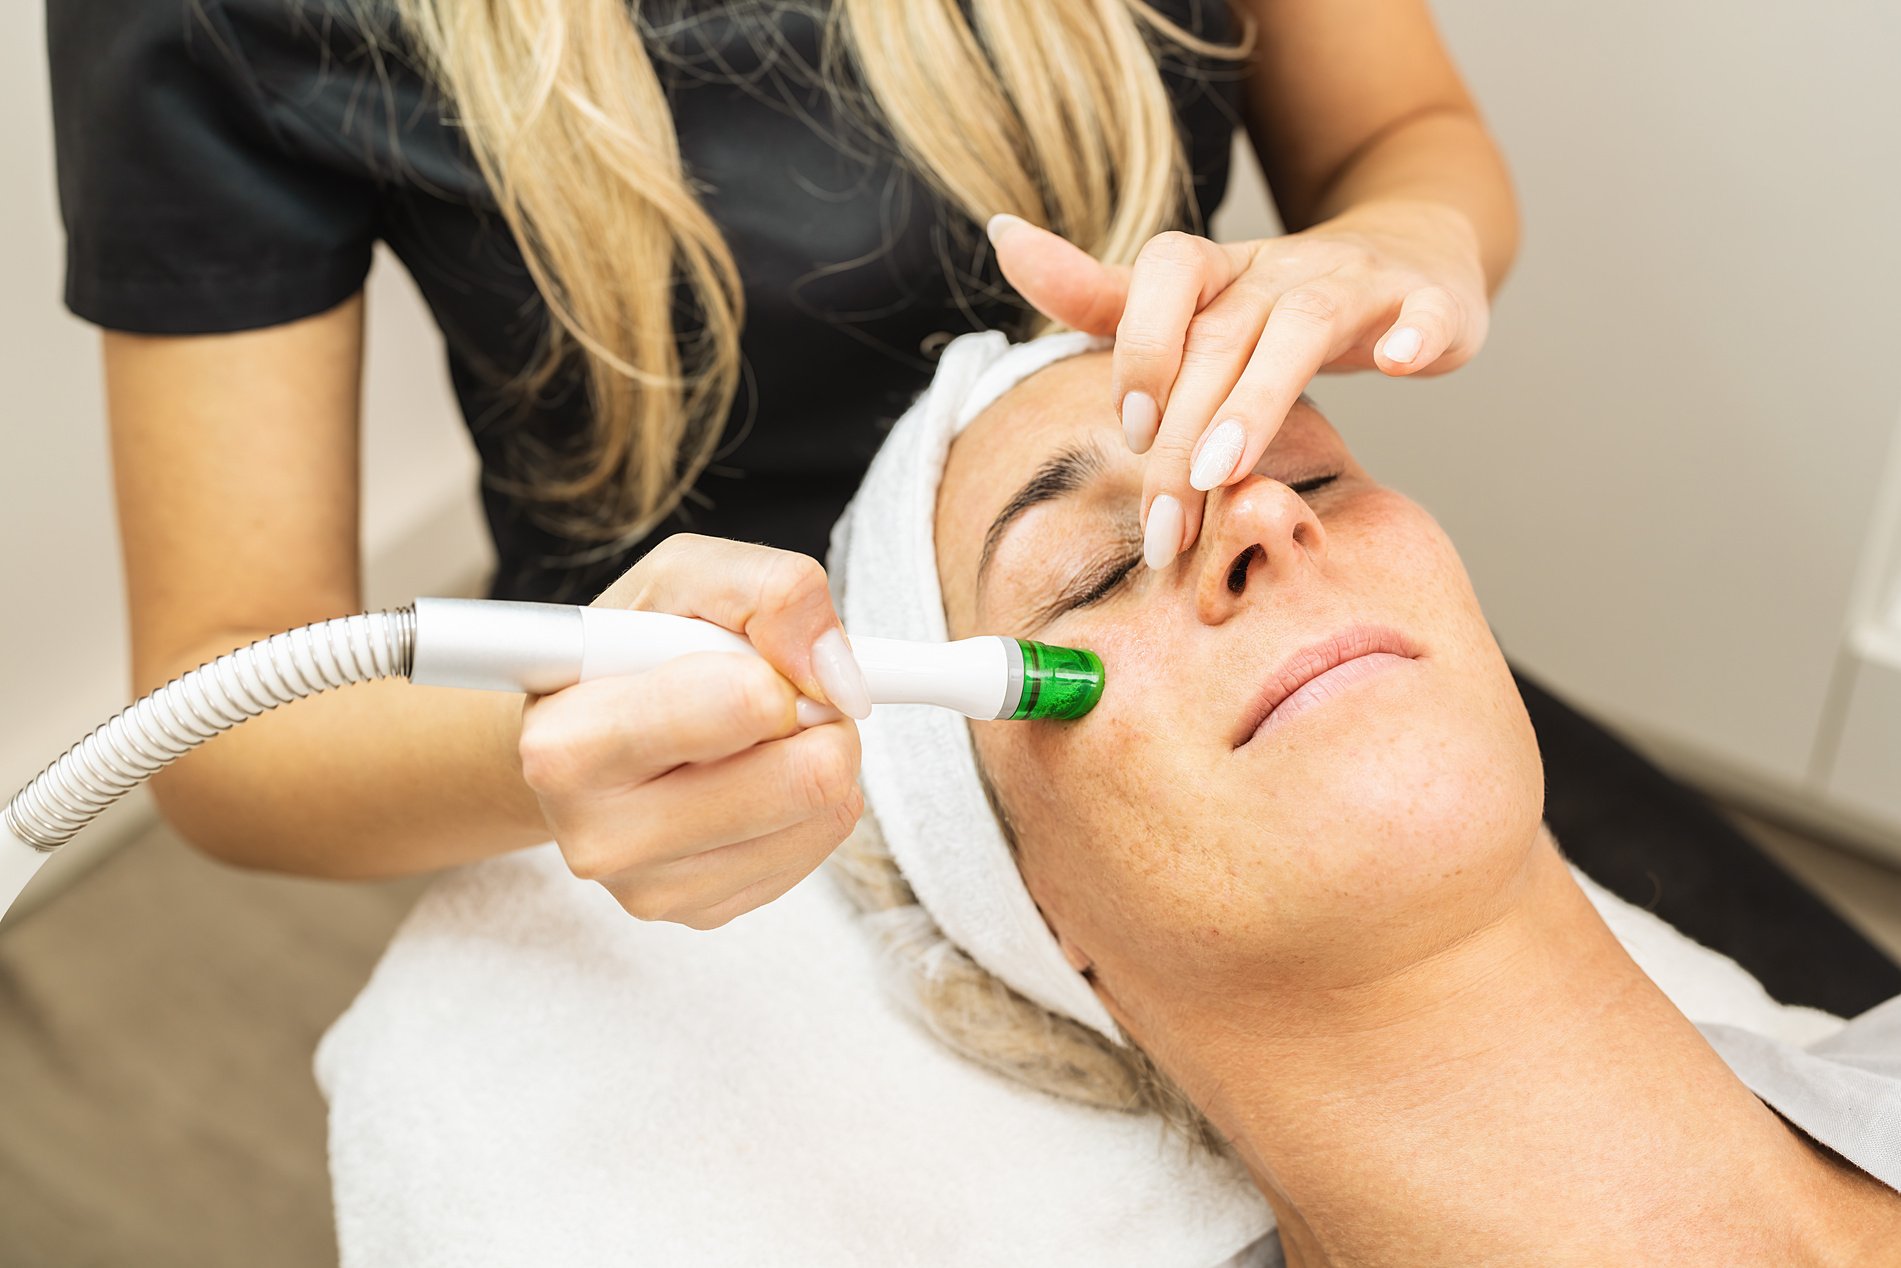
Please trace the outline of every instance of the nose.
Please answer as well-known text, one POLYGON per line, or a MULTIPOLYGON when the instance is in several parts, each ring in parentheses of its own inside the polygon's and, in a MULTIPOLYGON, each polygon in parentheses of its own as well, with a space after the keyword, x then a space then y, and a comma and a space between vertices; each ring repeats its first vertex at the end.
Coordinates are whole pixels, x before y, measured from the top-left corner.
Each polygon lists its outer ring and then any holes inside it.
POLYGON ((1201 621, 1217 625, 1233 616, 1246 603, 1260 601, 1264 593, 1273 593, 1326 566, 1327 532, 1304 499, 1285 484, 1254 474, 1227 488, 1222 496, 1210 495, 1206 517, 1197 545, 1196 605, 1201 621))

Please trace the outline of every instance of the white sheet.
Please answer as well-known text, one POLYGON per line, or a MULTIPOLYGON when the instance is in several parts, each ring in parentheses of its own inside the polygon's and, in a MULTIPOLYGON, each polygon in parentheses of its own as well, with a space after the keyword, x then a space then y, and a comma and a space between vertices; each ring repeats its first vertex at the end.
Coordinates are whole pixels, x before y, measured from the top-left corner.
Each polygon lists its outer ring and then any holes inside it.
POLYGON ((872 950, 847 903, 822 872, 776 903, 710 933, 632 920, 597 886, 573 879, 551 846, 454 872, 427 891, 358 999, 321 1042, 317 1073, 330 1104, 331 1168, 343 1265, 367 1268, 677 1265, 1051 1265, 1208 1268, 1262 1237, 1271 1225, 1264 1201, 1224 1165, 1195 1157, 1151 1120, 1081 1107, 1007 1082, 948 1053, 883 995, 872 950))
MULTIPOLYGON (((629 919, 599 887, 573 879, 551 846, 453 872, 430 889, 396 938, 365 991, 322 1040, 316 1070, 330 1104, 331 1167, 344 1266, 697 1265, 1052 1265, 1208 1268, 1244 1252, 1254 1264, 1278 1259, 1267 1206, 1238 1172, 1190 1153, 1151 1121, 1072 1105, 1010 1083, 948 1054, 882 994, 872 951, 846 902, 822 872, 773 905, 710 934, 629 919)), ((1694 1021, 1757 1037, 1782 1053, 1841 1033, 1839 1018, 1776 1004, 1744 970, 1578 878, 1638 962, 1694 1021)))

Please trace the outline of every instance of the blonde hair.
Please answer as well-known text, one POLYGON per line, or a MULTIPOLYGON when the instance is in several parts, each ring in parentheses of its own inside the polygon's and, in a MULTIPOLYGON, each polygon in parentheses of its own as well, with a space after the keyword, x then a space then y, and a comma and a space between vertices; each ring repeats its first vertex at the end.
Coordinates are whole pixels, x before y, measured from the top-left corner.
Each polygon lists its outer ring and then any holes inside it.
MULTIPOLYGON (((599 558, 644 536, 678 505, 713 454, 741 378, 742 293, 734 257, 685 172, 665 92, 639 33, 640 0, 393 0, 411 44, 447 99, 552 316, 545 352, 520 381, 530 391, 543 387, 576 353, 583 359, 593 409, 588 451, 581 457, 526 451, 529 479, 504 486, 553 507, 548 521, 570 536, 611 544, 592 553, 599 558), (675 325, 682 289, 698 316, 692 329, 675 325)), ((1006 211, 1054 229, 1097 257, 1124 263, 1190 205, 1189 175, 1151 39, 1201 55, 1234 57, 1247 51, 1205 42, 1137 0, 970 0, 971 21, 956 0, 837 0, 825 39, 828 87, 842 94, 848 58, 905 156, 942 196, 975 222, 1006 211)))
POLYGON ((886 847, 874 814, 869 807, 826 864, 879 946, 893 994, 938 1040, 963 1057, 1024 1084, 1066 1100, 1122 1112, 1155 1114, 1198 1148, 1225 1155, 1229 1147, 1212 1124, 1138 1047, 1117 1045, 1087 1026, 1052 1012, 1024 997, 973 961, 943 933, 918 901, 886 847))

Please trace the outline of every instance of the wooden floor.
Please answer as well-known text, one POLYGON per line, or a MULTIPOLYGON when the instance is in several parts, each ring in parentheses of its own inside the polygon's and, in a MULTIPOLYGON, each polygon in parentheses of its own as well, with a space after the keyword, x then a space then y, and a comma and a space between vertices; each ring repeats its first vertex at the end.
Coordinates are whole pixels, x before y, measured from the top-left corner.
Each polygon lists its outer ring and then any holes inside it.
MULTIPOLYGON (((316 1039, 359 988, 421 884, 347 885, 240 873, 209 864, 160 828, 109 859, 59 900, 0 932, 0 1188, 0 1264, 56 1268, 224 1268, 301 1268, 336 1263, 325 1167, 324 1110, 309 1069, 316 1039)), ((1742 825, 1885 947, 1901 957, 1901 874, 1747 818, 1742 825)))
POLYGON ((54 1268, 136 1265, 146 1268, 298 1268, 337 1264, 326 1167, 324 1107, 309 1070, 316 1040, 361 985, 421 884, 350 885, 242 873, 210 863, 161 829, 119 851, 55 901, 0 933, 0 1241, 0 1264, 54 1268))

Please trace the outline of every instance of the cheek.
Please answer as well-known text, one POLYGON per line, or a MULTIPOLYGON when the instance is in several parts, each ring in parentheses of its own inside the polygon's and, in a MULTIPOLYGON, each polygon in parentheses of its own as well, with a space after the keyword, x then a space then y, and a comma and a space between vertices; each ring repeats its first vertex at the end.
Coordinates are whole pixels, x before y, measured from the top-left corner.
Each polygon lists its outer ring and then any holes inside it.
POLYGON ((1346 575, 1356 578, 1357 587, 1379 597, 1383 604, 1399 615, 1417 617, 1420 637, 1435 640, 1449 633, 1463 634, 1470 622, 1484 623, 1469 581, 1455 548, 1434 519, 1419 505, 1391 490, 1381 490, 1357 507, 1353 519, 1340 526, 1331 538, 1346 575))
POLYGON ((1455 546, 1427 511, 1403 496, 1384 489, 1361 508, 1355 520, 1332 538, 1365 609, 1389 614, 1394 622, 1419 639, 1433 656, 1470 678, 1467 688, 1487 682, 1486 699, 1494 699, 1500 686, 1515 700, 1516 691, 1455 546))
MULTIPOLYGON (((1156 898, 1185 886, 1179 852, 1169 844, 1180 839, 1182 823, 1199 822, 1209 811, 1198 804, 1195 785, 1167 766, 1168 751, 1135 708, 1110 709, 1106 699, 1083 725, 995 723, 974 726, 978 748, 998 794, 1014 821, 1024 882, 1052 925, 1088 947, 1145 934, 1173 904, 1156 898)), ((1107 665, 1112 652, 1098 645, 1107 665)))
POLYGON ((1366 597, 1388 596, 1386 610, 1421 639, 1431 659, 1430 688, 1335 750, 1324 769, 1309 773, 1330 794, 1341 833, 1338 880, 1367 900, 1366 911, 1390 921, 1406 910, 1432 910, 1463 887, 1485 884, 1515 867, 1518 849, 1534 835, 1543 811, 1543 772, 1535 738, 1511 673, 1487 625, 1457 552, 1429 514, 1394 494, 1363 557, 1354 560, 1356 574, 1366 578, 1366 597))

